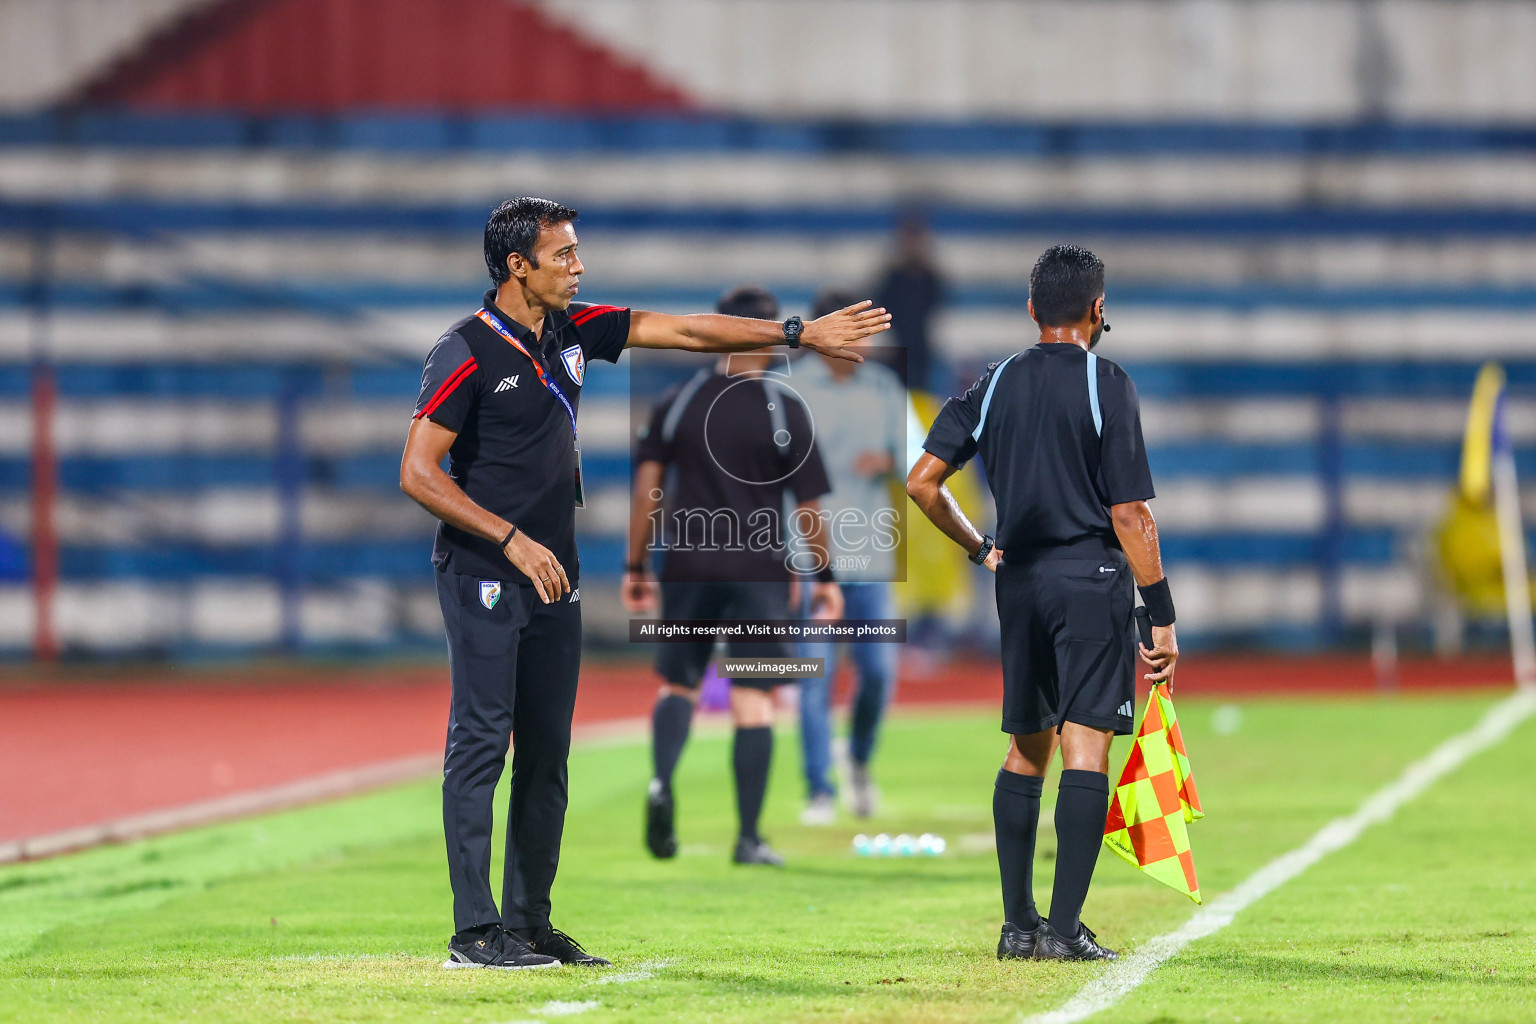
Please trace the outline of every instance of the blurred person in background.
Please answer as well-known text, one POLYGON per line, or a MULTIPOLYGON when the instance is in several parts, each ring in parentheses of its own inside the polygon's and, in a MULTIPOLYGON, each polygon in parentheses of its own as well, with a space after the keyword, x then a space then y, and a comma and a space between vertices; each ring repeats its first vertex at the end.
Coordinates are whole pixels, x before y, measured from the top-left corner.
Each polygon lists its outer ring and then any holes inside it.
POLYGON ((557 870, 568 795, 567 762, 581 651, 581 617, 574 511, 583 501, 576 415, 588 358, 614 363, 627 346, 709 352, 747 351, 789 342, 819 351, 838 349, 885 328, 888 316, 870 309, 846 310, 807 324, 715 315, 676 316, 575 301, 584 267, 577 253, 576 211, 546 199, 524 197, 505 201, 492 212, 484 231, 484 257, 493 284, 480 309, 451 326, 429 353, 399 472, 401 489, 440 520, 432 554, 447 634, 452 695, 444 768, 444 821, 456 932, 450 941, 447 968, 535 968, 565 964, 607 965, 550 923, 550 892, 557 870), (502 905, 497 907, 489 882, 494 794, 515 732, 502 905))
MULTIPOLYGON (((701 371, 658 402, 635 447, 636 474, 622 595, 627 612, 654 611, 657 587, 647 561, 652 545, 666 543, 660 583, 662 617, 671 620, 790 620, 793 540, 781 521, 790 495, 797 505, 793 529, 805 529, 808 544, 820 545, 819 499, 831 490, 806 409, 790 387, 783 355, 767 352, 723 357, 713 372, 701 371), (751 542, 768 523, 769 545, 751 542)), ((712 640, 660 643, 656 668, 663 682, 652 716, 653 775, 647 791, 645 841, 652 855, 664 860, 677 854, 673 775, 687 741, 702 679, 717 644, 712 640)), ((782 857, 760 836, 759 821, 770 772, 775 687, 799 679, 731 677, 730 706, 734 729, 732 755, 739 828, 732 859, 739 864, 782 865, 782 857)), ((759 287, 736 288, 721 298, 717 311, 728 316, 775 320, 780 312, 776 298, 759 287)), ((787 640, 731 640, 724 645, 730 657, 787 658, 795 653, 787 640)), ((843 599, 829 569, 821 568, 812 591, 816 616, 841 618, 843 599)))
POLYGON ((932 342, 932 323, 937 310, 946 302, 948 287, 932 259, 932 241, 924 219, 915 213, 903 218, 897 233, 894 258, 879 278, 874 291, 875 302, 892 313, 892 336, 905 350, 905 376, 908 386, 919 392, 933 389, 934 356, 932 342))
POLYGON ((1137 643, 1133 625, 1132 574, 1150 615, 1154 648, 1139 648, 1156 682, 1171 678, 1178 655, 1172 599, 1162 569, 1157 527, 1146 501, 1154 496, 1134 385, 1121 367, 1090 352, 1108 326, 1104 319, 1104 263, 1081 246, 1063 245, 1046 249, 1031 271, 1028 310, 1039 326, 1039 344, 990 366, 966 394, 946 401, 908 478, 908 492, 927 516, 977 563, 996 573, 996 597, 1002 632, 1003 729, 1011 738, 994 787, 994 820, 1005 915, 997 952, 999 959, 1117 960, 1079 919, 1099 852, 1108 806, 1108 757, 1112 737, 1133 732, 1137 643), (1039 917, 1032 894, 1032 871, 1043 778, 1059 742, 1063 764, 1055 813, 1058 848, 1049 919, 1039 917), (944 485, 948 476, 979 454, 997 506, 997 541, 975 530, 944 485))
MULTIPOLYGON (((892 502, 891 481, 906 476, 909 407, 905 388, 897 373, 873 358, 861 364, 807 355, 794 362, 795 388, 807 401, 832 490, 822 503, 829 526, 828 545, 843 593, 845 617, 852 619, 889 619, 893 616, 891 581, 895 579, 899 519, 892 502)), ((878 794, 869 770, 884 712, 896 686, 898 646, 885 643, 801 643, 800 657, 825 659, 823 676, 803 679, 800 690, 801 738, 808 802, 800 818, 805 825, 832 825, 836 818, 836 788, 829 777, 832 759, 832 695, 840 653, 846 646, 857 671, 847 748, 846 799, 853 814, 864 819, 876 813, 878 794)), ((851 291, 830 288, 815 298, 813 317, 858 301, 851 291)))

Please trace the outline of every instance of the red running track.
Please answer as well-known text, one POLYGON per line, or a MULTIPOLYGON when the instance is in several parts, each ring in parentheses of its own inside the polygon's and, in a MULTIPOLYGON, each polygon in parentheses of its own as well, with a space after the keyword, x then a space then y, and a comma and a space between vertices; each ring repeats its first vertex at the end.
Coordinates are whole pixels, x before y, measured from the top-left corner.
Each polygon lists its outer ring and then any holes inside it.
MULTIPOLYGON (((32 681, 0 687, 0 844, 239 794, 265 790, 332 773, 436 754, 443 743, 449 699, 444 668, 349 669, 342 671, 308 669, 244 670, 228 673, 175 671, 103 681, 32 681)), ((1370 664, 1362 659, 1210 659, 1190 659, 1180 670, 1180 691, 1191 694, 1367 692, 1377 686, 1370 664)), ((576 715, 578 726, 632 719, 647 714, 655 695, 655 677, 644 667, 596 664, 583 670, 576 715)), ((997 702, 1001 679, 996 663, 958 663, 923 671, 909 665, 899 687, 900 704, 997 702)), ((1398 684, 1412 690, 1495 685, 1512 677, 1507 661, 1404 662, 1398 684)))

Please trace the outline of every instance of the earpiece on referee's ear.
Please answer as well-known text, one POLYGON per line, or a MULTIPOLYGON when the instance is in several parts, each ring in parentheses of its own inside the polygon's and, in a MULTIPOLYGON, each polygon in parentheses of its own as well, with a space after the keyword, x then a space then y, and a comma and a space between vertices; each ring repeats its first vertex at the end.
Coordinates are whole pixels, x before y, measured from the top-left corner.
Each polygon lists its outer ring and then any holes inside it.
POLYGON ((1111 326, 1106 319, 1103 324, 1103 331, 1108 332, 1111 330, 1111 326))

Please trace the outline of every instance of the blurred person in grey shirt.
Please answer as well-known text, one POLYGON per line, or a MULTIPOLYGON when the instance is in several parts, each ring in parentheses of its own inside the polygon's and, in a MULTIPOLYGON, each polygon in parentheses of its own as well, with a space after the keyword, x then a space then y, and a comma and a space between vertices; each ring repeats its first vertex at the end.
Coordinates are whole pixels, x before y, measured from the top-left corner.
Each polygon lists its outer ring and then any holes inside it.
MULTIPOLYGON (((829 553, 845 599, 844 616, 849 619, 891 619, 900 519, 892 499, 891 478, 900 478, 907 468, 909 399, 900 375, 874 358, 844 367, 813 353, 793 363, 793 385, 812 413, 816 440, 833 491, 822 499, 829 553)), ((883 713, 895 690, 898 648, 894 643, 801 643, 801 658, 825 658, 825 674, 820 678, 803 678, 800 691, 803 758, 809 799, 800 819, 806 825, 831 825, 836 819, 836 789, 830 777, 832 736, 831 697, 840 651, 848 651, 859 674, 850 723, 847 803, 858 817, 874 815, 878 794, 869 772, 883 713)), ((813 315, 845 305, 846 292, 831 288, 816 297, 813 315)))

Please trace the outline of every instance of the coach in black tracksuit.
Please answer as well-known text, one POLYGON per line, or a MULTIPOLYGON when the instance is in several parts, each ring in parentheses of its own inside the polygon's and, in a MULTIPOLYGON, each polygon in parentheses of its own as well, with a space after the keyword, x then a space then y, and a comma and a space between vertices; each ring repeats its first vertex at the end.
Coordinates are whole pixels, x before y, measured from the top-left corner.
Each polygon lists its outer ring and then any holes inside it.
POLYGON ((550 923, 550 892, 557 868, 567 797, 566 767, 581 647, 579 576, 573 511, 582 501, 577 412, 588 361, 615 361, 626 346, 717 352, 745 351, 787 342, 838 355, 852 342, 887 328, 889 316, 862 303, 804 325, 715 315, 677 316, 573 302, 584 267, 577 255, 576 210, 526 196, 500 204, 485 226, 485 258, 494 285, 479 310, 452 326, 430 353, 401 466, 401 489, 442 521, 432 555, 448 639, 452 697, 444 770, 444 821, 457 932, 449 944, 449 967, 538 967, 572 963, 604 965, 550 923), (513 772, 502 905, 498 910, 489 882, 493 794, 514 736, 513 772))
POLYGON ((925 453, 909 475, 908 491, 930 519, 996 574, 996 597, 1002 633, 1003 728, 1012 738, 994 792, 994 816, 1005 913, 998 958, 1115 959, 1079 921, 1103 833, 1108 797, 1108 752, 1112 736, 1133 731, 1136 655, 1131 575, 1140 586, 1153 626, 1154 648, 1141 650, 1155 680, 1170 679, 1177 656, 1172 600, 1162 572, 1156 525, 1146 503, 1154 494, 1141 429, 1136 389, 1122 368, 1090 352, 1104 329, 1104 265, 1094 254, 1075 246, 1055 246, 1043 253, 1030 275, 1030 310, 1040 328, 1040 344, 993 365, 964 396, 947 401, 924 443, 925 453), (1059 740, 1064 762, 1055 814, 1059 848, 1049 921, 1041 920, 1034 906, 1031 879, 1042 779, 1059 740), (955 505, 943 481, 979 453, 997 506, 997 537, 981 536, 955 505))

